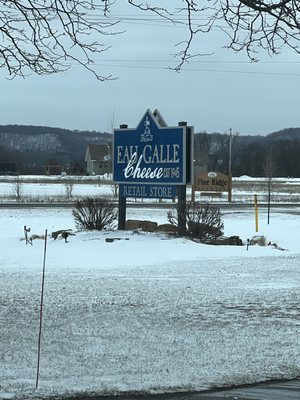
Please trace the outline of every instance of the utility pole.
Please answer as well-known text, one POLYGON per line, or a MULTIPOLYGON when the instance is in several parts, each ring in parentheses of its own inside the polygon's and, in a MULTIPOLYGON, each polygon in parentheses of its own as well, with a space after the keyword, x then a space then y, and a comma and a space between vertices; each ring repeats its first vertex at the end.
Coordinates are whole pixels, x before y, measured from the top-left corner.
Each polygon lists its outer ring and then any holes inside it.
POLYGON ((232 128, 229 128, 229 151, 228 170, 229 180, 228 195, 228 202, 231 202, 232 198, 232 128))

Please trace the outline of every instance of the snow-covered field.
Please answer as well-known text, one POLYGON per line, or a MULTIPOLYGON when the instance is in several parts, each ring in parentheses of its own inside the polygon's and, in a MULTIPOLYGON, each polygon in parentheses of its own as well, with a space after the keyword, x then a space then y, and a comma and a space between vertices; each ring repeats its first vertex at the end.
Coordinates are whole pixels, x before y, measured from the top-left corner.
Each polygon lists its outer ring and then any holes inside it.
MULTIPOLYGON (((0 176, 0 202, 15 202, 16 200, 26 202, 41 202, 70 201, 86 196, 96 196, 101 195, 109 197, 116 196, 116 186, 109 180, 110 176, 32 176, 27 175, 18 177, 4 176, 0 176)), ((253 178, 246 176, 233 178, 233 183, 232 202, 240 202, 249 203, 253 202, 253 197, 256 193, 259 202, 264 203, 268 202, 268 184, 266 178, 253 178)), ((271 203, 279 202, 296 203, 300 203, 300 178, 273 178, 271 186, 271 203)), ((206 197, 201 196, 200 192, 196 192, 196 200, 209 201, 220 201, 227 202, 229 193, 223 192, 220 197, 206 197)), ((187 198, 191 199, 191 187, 187 188, 187 198)), ((140 201, 140 199, 134 199, 134 201, 140 201)))
MULTIPOLYGON (((39 388, 35 390, 36 379, 40 297, 43 262, 44 239, 36 239, 31 246, 23 241, 23 226, 31 227, 31 234, 42 235, 60 229, 75 228, 70 209, 1 209, 0 220, 0 399, 42 397, 79 392, 106 394, 111 393, 201 390, 217 386, 235 385, 272 379, 293 378, 300 375, 300 251, 299 247, 300 207, 290 209, 282 207, 272 210, 269 226, 265 212, 259 212, 259 233, 286 250, 281 251, 273 247, 245 246, 213 246, 198 244, 183 238, 170 238, 165 235, 114 231, 108 232, 78 232, 65 243, 63 239, 48 239, 47 244, 44 307, 39 388), (109 237, 121 239, 109 243, 104 240, 109 237)), ((251 208, 226 211, 224 215, 225 235, 239 235, 244 241, 256 235, 254 213, 251 208)), ((128 218, 150 219, 160 223, 165 222, 167 210, 149 209, 128 209, 128 218)))

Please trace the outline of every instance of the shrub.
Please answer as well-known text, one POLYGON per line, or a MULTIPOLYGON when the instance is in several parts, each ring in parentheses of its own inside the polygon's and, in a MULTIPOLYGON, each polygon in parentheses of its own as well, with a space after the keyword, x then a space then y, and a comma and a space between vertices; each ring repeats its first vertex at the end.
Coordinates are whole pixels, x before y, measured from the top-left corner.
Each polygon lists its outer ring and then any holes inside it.
MULTIPOLYGON (((215 206, 207 205, 209 204, 204 205, 198 202, 187 202, 186 207, 186 222, 187 234, 193 238, 204 239, 215 239, 221 237, 223 234, 224 225, 222 219, 221 213, 219 208, 215 206)), ((168 211, 168 220, 170 224, 177 227, 178 225, 178 211, 168 211)))
POLYGON ((77 201, 75 204, 75 208, 72 212, 73 217, 74 215, 76 227, 81 230, 102 230, 112 228, 117 217, 117 210, 115 206, 111 200, 97 197, 95 198, 89 197, 77 201))

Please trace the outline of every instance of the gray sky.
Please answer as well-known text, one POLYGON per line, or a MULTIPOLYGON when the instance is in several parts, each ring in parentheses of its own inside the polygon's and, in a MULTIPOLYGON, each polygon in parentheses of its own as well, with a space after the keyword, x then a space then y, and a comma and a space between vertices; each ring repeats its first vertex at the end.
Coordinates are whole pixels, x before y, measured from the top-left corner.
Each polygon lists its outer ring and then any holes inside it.
MULTIPOLYGON (((219 132, 223 133, 228 132, 229 127, 243 135, 266 134, 285 128, 300 126, 298 91, 300 84, 300 56, 286 49, 278 56, 271 58, 262 53, 260 63, 251 63, 244 54, 236 54, 221 47, 227 38, 220 32, 213 32, 207 36, 199 35, 194 43, 193 52, 213 52, 213 56, 204 56, 196 58, 179 73, 168 69, 174 62, 172 56, 178 49, 175 44, 186 37, 183 27, 152 21, 132 21, 120 24, 119 28, 127 30, 124 34, 107 38, 107 42, 113 46, 109 51, 96 56, 96 67, 105 74, 111 74, 119 79, 101 83, 91 74, 75 64, 69 71, 51 76, 31 76, 9 80, 5 79, 4 71, 0 71, 0 99, 1 113, 0 124, 13 124, 40 125, 73 129, 111 131, 112 126, 116 128, 122 123, 126 123, 131 127, 135 127, 146 110, 158 108, 168 125, 173 126, 183 120, 194 126, 196 131, 219 132)), ((120 10, 120 15, 140 15, 132 8, 120 10)))

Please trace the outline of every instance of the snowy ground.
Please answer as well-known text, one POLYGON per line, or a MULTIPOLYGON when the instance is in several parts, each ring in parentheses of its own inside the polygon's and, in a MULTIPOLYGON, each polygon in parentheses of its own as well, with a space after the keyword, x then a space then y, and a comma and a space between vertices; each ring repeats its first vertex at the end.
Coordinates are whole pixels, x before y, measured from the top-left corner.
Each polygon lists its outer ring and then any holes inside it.
MULTIPOLYGON (((48 239, 47 246, 44 310, 39 389, 35 390, 36 378, 39 313, 44 240, 38 238, 31 247, 22 240, 24 224, 31 228, 31 233, 42 235, 47 228, 48 233, 58 229, 75 228, 70 210, 54 209, 1 209, 0 220, 0 399, 41 397, 78 392, 106 394, 128 392, 157 392, 183 390, 201 390, 216 386, 236 385, 278 378, 293 378, 300 375, 300 252, 299 247, 300 211, 300 207, 291 210, 284 208, 272 210, 270 225, 266 224, 266 214, 259 212, 259 233, 287 250, 281 251, 271 247, 242 247, 201 245, 184 239, 171 239, 163 235, 126 232, 77 232, 68 241, 48 239), (104 240, 108 237, 123 239, 108 243, 104 240)), ((224 215, 225 235, 238 235, 245 241, 256 234, 253 209, 229 211, 224 215)), ((127 217, 166 222, 166 210, 130 209, 127 217)))
MULTIPOLYGON (((116 196, 116 187, 108 177, 98 176, 89 177, 85 176, 32 176, 28 175, 18 177, 4 176, 0 176, 0 202, 15 202, 16 200, 26 202, 38 202, 73 201, 78 198, 86 196, 97 196, 101 195, 109 197, 116 196), (17 200, 17 192, 20 196, 17 200)), ((232 202, 253 203, 254 194, 256 194, 259 202, 265 204, 268 200, 268 186, 266 178, 252 178, 245 176, 233 178, 233 183, 232 202)), ((271 203, 279 202, 292 203, 300 203, 300 178, 273 178, 271 188, 271 203)), ((196 192, 195 196, 197 201, 215 201, 227 202, 229 193, 223 192, 220 197, 213 197, 201 196, 201 192, 196 192)), ((191 187, 187 187, 187 195, 188 201, 191 197, 191 187)), ((131 201, 142 201, 139 199, 131 199, 131 201)), ((169 202, 169 200, 164 200, 164 202, 169 202)), ((155 198, 154 202, 159 201, 155 198)))

